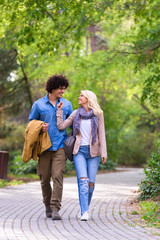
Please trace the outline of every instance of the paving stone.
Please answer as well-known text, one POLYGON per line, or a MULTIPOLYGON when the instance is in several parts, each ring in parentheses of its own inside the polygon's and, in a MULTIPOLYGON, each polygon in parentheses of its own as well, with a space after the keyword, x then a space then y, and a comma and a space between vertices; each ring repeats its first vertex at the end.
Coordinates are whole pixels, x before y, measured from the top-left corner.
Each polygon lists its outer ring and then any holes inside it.
POLYGON ((64 178, 64 186, 62 206, 60 213, 62 217, 62 221, 54 221, 51 219, 46 218, 44 206, 42 202, 42 197, 40 183, 40 181, 11 187, 7 187, 0 190, 0 240, 49 240, 79 240, 83 239, 88 240, 102 239, 113 240, 150 240, 159 239, 159 236, 153 234, 152 231, 143 228, 135 224, 133 217, 128 213, 127 204, 129 199, 133 197, 133 192, 138 189, 137 185, 144 176, 142 169, 130 168, 126 169, 117 169, 121 171, 97 175, 96 185, 92 202, 90 206, 90 220, 87 222, 83 222, 78 219, 79 207, 77 182, 76 177, 64 178))

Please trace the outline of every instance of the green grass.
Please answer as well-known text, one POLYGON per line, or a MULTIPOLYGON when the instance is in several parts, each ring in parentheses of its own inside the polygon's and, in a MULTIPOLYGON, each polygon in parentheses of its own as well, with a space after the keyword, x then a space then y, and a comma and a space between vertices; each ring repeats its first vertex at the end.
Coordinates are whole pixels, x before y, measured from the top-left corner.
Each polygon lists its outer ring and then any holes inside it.
POLYGON ((28 180, 26 179, 30 180, 28 179, 33 180, 39 180, 39 176, 36 174, 30 173, 28 174, 8 174, 8 178, 10 179, 14 178, 15 179, 23 179, 26 180, 24 179, 28 180))
MULTIPOLYGON (((7 179, 0 179, 0 188, 2 188, 6 186, 13 186, 29 182, 37 181, 39 180, 39 176, 36 174, 10 174, 10 172, 7 176, 7 179)), ((76 174, 75 170, 69 170, 68 172, 64 174, 64 177, 69 177, 76 176, 76 174)))
POLYGON ((21 184, 25 183, 21 180, 19 181, 18 181, 14 179, 10 181, 6 180, 0 179, 0 188, 2 188, 6 186, 13 186, 21 184))
POLYGON ((141 201, 139 205, 141 209, 142 219, 143 219, 147 222, 148 226, 160 227, 160 203, 159 201, 155 201, 151 200, 152 201, 141 201))
POLYGON ((121 211, 119 211, 119 215, 122 215, 124 213, 121 211))
POLYGON ((30 182, 34 181, 39 180, 39 176, 36 174, 8 174, 7 177, 7 179, 0 179, 0 188, 2 188, 6 186, 13 186, 26 183, 26 182, 30 182))
POLYGON ((65 174, 64 172, 64 177, 71 177, 76 176, 76 171, 74 170, 71 170, 67 171, 65 174))
POLYGON ((132 215, 139 215, 139 212, 138 212, 134 210, 134 211, 131 212, 132 215))

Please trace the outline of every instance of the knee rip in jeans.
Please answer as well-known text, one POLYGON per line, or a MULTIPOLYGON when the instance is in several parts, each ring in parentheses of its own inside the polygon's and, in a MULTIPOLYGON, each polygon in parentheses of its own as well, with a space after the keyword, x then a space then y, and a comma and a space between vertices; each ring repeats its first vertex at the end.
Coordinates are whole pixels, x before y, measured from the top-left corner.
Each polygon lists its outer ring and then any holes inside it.
POLYGON ((89 187, 94 187, 94 183, 93 182, 89 182, 89 187))
POLYGON ((88 178, 86 177, 82 177, 79 179, 84 180, 88 180, 88 178))
MULTIPOLYGON (((89 187, 94 187, 94 183, 93 182, 89 182, 89 187)), ((84 180, 88 180, 88 178, 86 177, 82 177, 79 179, 84 180)))

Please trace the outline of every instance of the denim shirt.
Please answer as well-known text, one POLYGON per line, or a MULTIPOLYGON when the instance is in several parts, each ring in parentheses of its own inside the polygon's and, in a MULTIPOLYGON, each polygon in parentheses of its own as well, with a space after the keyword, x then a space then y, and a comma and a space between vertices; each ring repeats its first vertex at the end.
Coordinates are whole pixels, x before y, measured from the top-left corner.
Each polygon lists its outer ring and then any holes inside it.
POLYGON ((53 104, 49 101, 48 95, 46 95, 46 96, 34 102, 34 103, 31 110, 28 121, 30 121, 34 119, 44 121, 44 122, 49 124, 48 128, 48 132, 52 145, 48 150, 49 151, 56 151, 60 148, 63 148, 64 146, 64 141, 66 140, 67 136, 66 130, 58 130, 57 125, 56 110, 57 112, 57 105, 61 100, 63 103, 63 119, 65 120, 73 111, 71 103, 67 100, 63 98, 58 99, 54 108, 53 104))

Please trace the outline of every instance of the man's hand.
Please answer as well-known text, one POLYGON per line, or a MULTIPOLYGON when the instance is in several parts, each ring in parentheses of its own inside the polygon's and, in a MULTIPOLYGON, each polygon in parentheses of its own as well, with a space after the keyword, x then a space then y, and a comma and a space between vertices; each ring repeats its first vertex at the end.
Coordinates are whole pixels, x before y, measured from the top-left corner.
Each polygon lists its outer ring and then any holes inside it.
POLYGON ((107 161, 107 157, 101 157, 102 163, 103 164, 107 161))
POLYGON ((57 105, 57 109, 60 110, 61 110, 63 106, 63 102, 62 101, 58 104, 57 105))
POLYGON ((42 132, 47 132, 48 130, 48 128, 49 124, 45 123, 44 123, 42 127, 42 132))

